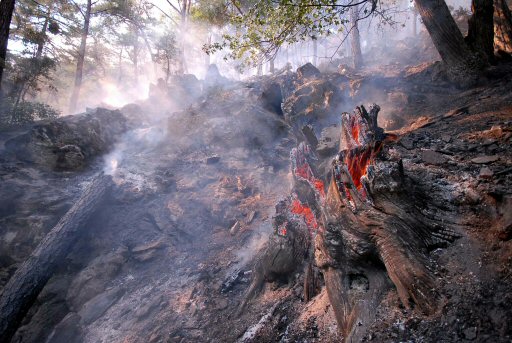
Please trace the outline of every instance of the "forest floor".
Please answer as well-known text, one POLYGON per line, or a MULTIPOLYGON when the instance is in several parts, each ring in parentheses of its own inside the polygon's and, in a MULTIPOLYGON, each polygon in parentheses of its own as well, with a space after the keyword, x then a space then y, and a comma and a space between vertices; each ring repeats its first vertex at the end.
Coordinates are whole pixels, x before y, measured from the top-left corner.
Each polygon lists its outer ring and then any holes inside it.
MULTIPOLYGON (((25 144, 27 149, 39 149, 42 141, 32 126, 0 134, 0 249, 0 288, 4 285, 45 234, 51 229, 96 174, 102 171, 112 174, 116 186, 108 203, 97 213, 57 273, 51 278, 16 333, 13 342, 337 342, 341 341, 324 286, 307 304, 303 298, 303 274, 300 269, 288 281, 267 283, 261 293, 240 313, 239 308, 250 281, 254 258, 273 232, 271 221, 276 203, 290 192, 289 152, 300 139, 290 113, 281 116, 269 109, 262 94, 271 77, 232 84, 203 94, 181 110, 162 109, 164 105, 154 101, 124 107, 117 129, 104 129, 97 139, 98 150, 91 153, 91 162, 74 171, 64 157, 49 166, 47 159, 25 158, 18 145, 25 144), (102 135, 115 136, 111 144, 102 135)), ((405 173, 418 182, 430 184, 437 206, 455 209, 445 223, 462 236, 451 245, 429 252, 430 263, 444 301, 437 313, 428 317, 402 306, 395 290, 390 290, 376 312, 376 319, 364 340, 379 342, 452 342, 456 341, 509 342, 512 338, 512 204, 512 75, 507 65, 489 71, 489 80, 470 90, 461 91, 441 81, 434 81, 427 65, 390 72, 355 75, 320 75, 307 82, 293 74, 295 85, 282 95, 293 111, 300 112, 296 84, 302 83, 313 89, 309 101, 320 106, 328 100, 326 91, 317 96, 314 90, 326 86, 317 80, 330 80, 340 91, 340 101, 329 108, 309 112, 308 121, 323 122, 324 128, 339 120, 339 111, 351 111, 355 104, 377 102, 383 109, 382 125, 400 136, 387 150, 402 157, 405 173)), ((110 110, 89 113, 92 118, 111 115, 110 110)), ((92 130, 80 130, 80 121, 69 126, 81 133, 92 130)), ((98 128, 115 124, 98 120, 98 128)), ((52 144, 71 144, 57 138, 52 144)))

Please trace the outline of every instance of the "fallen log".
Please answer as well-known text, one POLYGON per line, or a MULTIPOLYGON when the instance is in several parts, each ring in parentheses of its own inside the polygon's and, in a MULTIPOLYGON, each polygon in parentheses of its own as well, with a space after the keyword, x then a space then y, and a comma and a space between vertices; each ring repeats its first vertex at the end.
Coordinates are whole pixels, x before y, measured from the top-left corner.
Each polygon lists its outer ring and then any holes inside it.
POLYGON ((0 342, 9 342, 26 314, 47 282, 62 263, 79 237, 79 233, 85 228, 87 223, 102 203, 112 186, 112 180, 110 176, 101 174, 93 180, 78 200, 56 225, 44 238, 35 249, 30 256, 16 271, 4 288, 0 300, 0 342))

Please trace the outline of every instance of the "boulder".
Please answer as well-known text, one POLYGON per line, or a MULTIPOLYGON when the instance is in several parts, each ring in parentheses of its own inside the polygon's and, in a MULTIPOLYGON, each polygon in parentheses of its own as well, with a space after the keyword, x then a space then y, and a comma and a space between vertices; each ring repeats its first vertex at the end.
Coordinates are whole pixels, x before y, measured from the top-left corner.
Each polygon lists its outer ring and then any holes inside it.
POLYGON ((300 130, 305 125, 311 124, 316 132, 320 132, 327 124, 331 124, 332 119, 331 116, 338 110, 338 106, 342 103, 343 97, 339 88, 334 85, 329 81, 320 79, 314 79, 299 86, 285 101, 283 105, 283 111, 286 120, 292 124, 295 128, 300 130))
POLYGON ((310 63, 307 63, 297 69, 297 76, 301 79, 306 79, 320 77, 321 73, 317 68, 310 63))
POLYGON ((7 141, 5 145, 7 152, 13 155, 19 160, 38 165, 44 169, 55 170, 78 170, 84 167, 99 155, 107 151, 121 134, 127 131, 129 127, 126 117, 118 110, 110 110, 99 108, 92 112, 39 122, 30 126, 29 130, 7 141))

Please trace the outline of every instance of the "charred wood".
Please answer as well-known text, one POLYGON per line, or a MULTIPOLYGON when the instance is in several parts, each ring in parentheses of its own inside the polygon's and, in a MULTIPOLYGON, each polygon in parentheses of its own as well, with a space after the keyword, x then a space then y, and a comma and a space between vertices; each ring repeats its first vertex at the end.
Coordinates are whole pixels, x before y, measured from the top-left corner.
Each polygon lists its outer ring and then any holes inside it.
POLYGON ((14 274, 4 288, 0 300, 0 336, 2 342, 9 342, 24 317, 49 279, 62 264, 65 258, 79 237, 79 233, 85 228, 91 217, 101 205, 112 185, 111 177, 102 174, 95 179, 86 189, 78 200, 39 244, 30 256, 14 274))

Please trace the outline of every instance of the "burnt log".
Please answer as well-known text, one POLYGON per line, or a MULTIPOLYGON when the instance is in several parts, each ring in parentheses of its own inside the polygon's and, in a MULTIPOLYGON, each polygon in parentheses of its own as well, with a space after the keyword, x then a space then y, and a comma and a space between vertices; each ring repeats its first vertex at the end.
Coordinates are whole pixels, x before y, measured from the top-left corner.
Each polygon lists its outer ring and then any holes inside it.
POLYGON ((436 290, 436 283, 428 267, 427 251, 441 242, 452 242, 457 236, 452 230, 435 224, 414 206, 422 192, 405 175, 401 160, 388 160, 383 152, 387 143, 397 138, 386 134, 377 125, 378 106, 374 105, 369 112, 361 106, 352 113, 343 113, 340 144, 341 150, 332 165, 331 179, 325 201, 322 205, 322 220, 324 229, 316 239, 316 263, 323 271, 326 286, 339 328, 347 341, 360 341, 370 323, 383 294, 393 284, 402 302, 408 308, 414 307, 423 313, 430 314, 435 312, 442 297, 436 290))
POLYGON ((66 257, 79 237, 79 233, 85 228, 91 217, 102 204, 112 185, 111 177, 101 174, 93 180, 78 200, 56 225, 43 239, 38 245, 27 260, 19 267, 4 288, 0 300, 0 332, 1 342, 9 342, 26 314, 47 282, 58 268, 62 265, 66 257))

